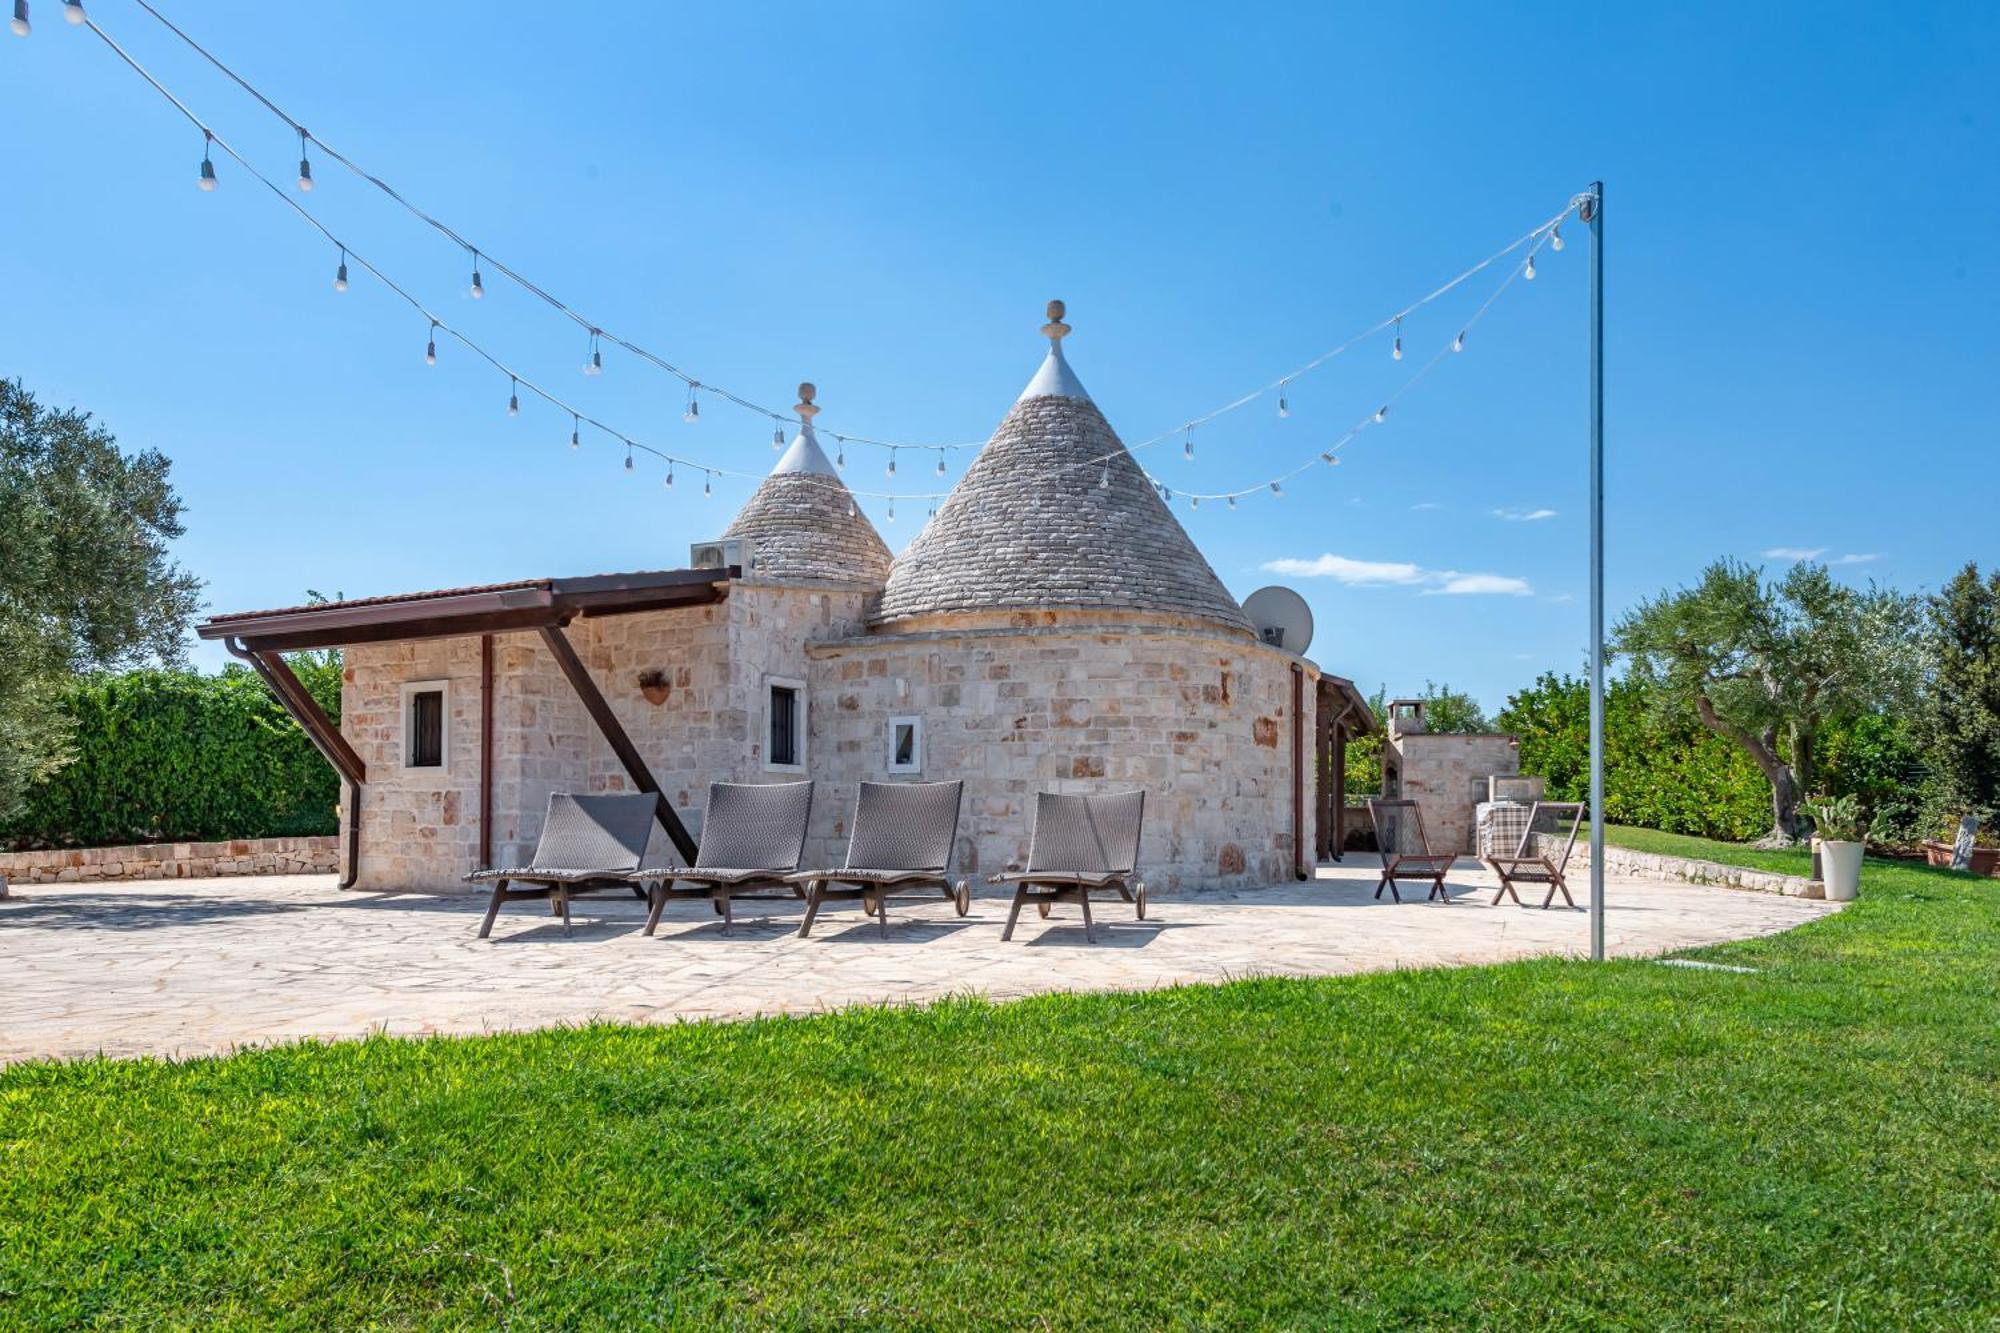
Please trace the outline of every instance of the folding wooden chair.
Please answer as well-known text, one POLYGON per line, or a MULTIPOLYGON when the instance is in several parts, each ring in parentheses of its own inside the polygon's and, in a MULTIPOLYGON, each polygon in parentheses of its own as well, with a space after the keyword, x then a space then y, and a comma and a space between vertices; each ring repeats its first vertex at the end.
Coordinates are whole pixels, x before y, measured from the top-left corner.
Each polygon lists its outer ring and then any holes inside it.
POLYGON ((1425 833, 1420 809, 1415 801, 1407 799, 1374 799, 1369 801, 1369 810, 1382 860, 1382 874, 1374 895, 1377 900, 1385 887, 1396 902, 1401 903, 1398 878, 1427 879, 1432 883, 1426 900, 1451 901, 1446 886, 1446 877, 1457 858, 1455 853, 1433 851, 1425 833))
POLYGON ((918 889, 940 889, 962 918, 970 909, 970 885, 962 878, 954 885, 947 872, 953 852, 963 790, 962 781, 931 783, 860 783, 845 867, 838 870, 814 870, 790 876, 790 882, 806 886, 808 907, 797 934, 806 938, 822 905, 827 901, 861 899, 865 913, 876 916, 881 934, 886 938, 886 906, 891 896, 907 894, 918 889))
POLYGON ((1559 891, 1569 906, 1576 906, 1566 886, 1565 871, 1574 848, 1586 808, 1582 802, 1537 802, 1533 807, 1517 848, 1512 855, 1491 855, 1485 858, 1500 879, 1500 888, 1493 901, 1496 905, 1511 894, 1517 904, 1525 906, 1515 888, 1518 883, 1546 884, 1548 888, 1542 907, 1548 909, 1559 891))
POLYGON ((1101 796, 1039 794, 1027 868, 992 876, 989 883, 1013 883, 1017 888, 1002 939, 1010 941, 1022 907, 1032 900, 1044 919, 1056 903, 1075 903, 1081 907, 1088 942, 1096 942, 1089 896, 1093 889, 1114 891, 1135 906, 1137 919, 1145 919, 1147 907, 1146 885, 1134 878, 1143 817, 1144 791, 1101 796))
POLYGON ((631 875, 641 868, 661 796, 647 793, 587 795, 552 793, 537 846, 528 866, 508 869, 482 869, 466 876, 468 882, 495 884, 477 938, 487 939, 502 904, 513 900, 552 900, 552 908, 560 914, 566 934, 570 932, 570 900, 573 895, 606 889, 631 889, 631 875), (528 889, 510 887, 521 882, 536 886, 528 889))

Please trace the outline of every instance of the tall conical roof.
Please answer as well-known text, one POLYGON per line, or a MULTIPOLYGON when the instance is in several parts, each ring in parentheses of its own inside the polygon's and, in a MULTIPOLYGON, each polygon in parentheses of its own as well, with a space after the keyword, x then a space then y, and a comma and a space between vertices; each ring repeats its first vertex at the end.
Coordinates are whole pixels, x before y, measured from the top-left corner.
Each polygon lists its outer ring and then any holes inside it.
POLYGON ((1248 634, 1250 623, 1124 446, 1064 359, 1060 339, 1069 332, 1061 302, 1051 302, 1044 333, 1051 341, 1045 362, 932 520, 893 564, 877 618, 878 624, 937 614, 1058 610, 1164 614, 1204 619, 1248 634))
POLYGON ((759 485, 723 535, 729 538, 751 538, 756 548, 756 574, 761 577, 880 584, 887 578, 891 563, 890 552, 818 444, 811 421, 819 409, 813 402, 814 385, 800 384, 800 430, 771 473, 759 485))

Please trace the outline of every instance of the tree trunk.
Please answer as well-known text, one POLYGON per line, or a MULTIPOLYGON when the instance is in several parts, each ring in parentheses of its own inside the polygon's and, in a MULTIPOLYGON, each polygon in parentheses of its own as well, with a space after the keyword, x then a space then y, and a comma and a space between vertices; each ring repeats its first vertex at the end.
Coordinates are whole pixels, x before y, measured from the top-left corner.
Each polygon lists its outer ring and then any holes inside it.
POLYGON ((1721 717, 1705 694, 1696 693, 1695 701, 1700 719, 1715 733, 1733 742, 1748 753, 1772 787, 1773 829, 1760 844, 1775 846, 1795 845, 1810 836, 1810 826, 1800 809, 1802 794, 1796 774, 1778 755, 1776 732, 1770 730, 1762 738, 1721 717))

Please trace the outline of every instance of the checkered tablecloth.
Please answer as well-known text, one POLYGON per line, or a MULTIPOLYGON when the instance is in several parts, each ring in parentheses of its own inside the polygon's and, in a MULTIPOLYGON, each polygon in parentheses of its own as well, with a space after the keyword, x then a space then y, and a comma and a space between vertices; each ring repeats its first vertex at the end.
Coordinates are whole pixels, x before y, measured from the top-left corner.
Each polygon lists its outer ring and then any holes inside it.
POLYGON ((1533 805, 1516 802, 1479 802, 1475 808, 1477 854, 1481 857, 1515 854, 1532 821, 1533 805))

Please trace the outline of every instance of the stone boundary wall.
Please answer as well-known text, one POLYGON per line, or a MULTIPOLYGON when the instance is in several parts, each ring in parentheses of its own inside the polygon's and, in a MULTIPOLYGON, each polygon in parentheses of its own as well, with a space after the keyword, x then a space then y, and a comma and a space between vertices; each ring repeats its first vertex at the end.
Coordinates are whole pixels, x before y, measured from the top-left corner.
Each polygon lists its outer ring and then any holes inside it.
MULTIPOLYGON (((1770 871, 1757 870, 1706 861, 1638 851, 1606 845, 1605 856, 1607 874, 1621 877, 1701 884, 1805 898, 1823 897, 1821 886, 1808 878, 1770 871)), ((1578 873, 1587 871, 1591 859, 1586 832, 1580 832, 1566 872, 1574 885, 1578 873)))
POLYGON ((331 873, 338 869, 339 838, 329 835, 204 842, 189 842, 0 853, 0 876, 16 884, 195 878, 247 875, 331 873))

